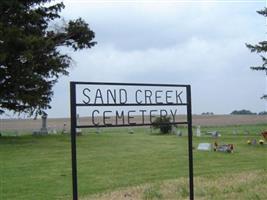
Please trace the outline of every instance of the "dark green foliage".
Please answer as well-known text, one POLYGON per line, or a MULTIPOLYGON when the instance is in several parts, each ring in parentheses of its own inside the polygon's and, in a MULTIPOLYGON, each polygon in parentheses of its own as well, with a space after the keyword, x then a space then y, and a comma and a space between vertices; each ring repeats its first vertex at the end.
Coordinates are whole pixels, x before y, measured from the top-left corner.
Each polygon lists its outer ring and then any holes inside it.
POLYGON ((231 115, 255 115, 258 113, 252 113, 251 111, 243 109, 244 110, 233 110, 235 111, 231 112, 231 115))
MULTIPOLYGON (((253 52, 258 53, 260 56, 262 60, 263 64, 260 66, 252 66, 251 68, 252 70, 256 70, 265 71, 265 72, 267 76, 267 60, 266 56, 267 48, 267 41, 262 41, 257 44, 254 45, 248 44, 245 45, 251 50, 249 51, 253 52)), ((262 15, 266 18, 267 16, 267 9, 266 7, 262 10, 256 12, 262 15)), ((265 94, 260 98, 267 100, 267 94, 265 94)))
MULTIPOLYGON (((261 66, 255 66, 251 67, 251 69, 256 70, 262 70, 266 72, 267 74, 267 60, 266 56, 267 48, 267 41, 262 41, 257 44, 254 45, 248 44, 245 45, 250 49, 251 52, 259 53, 262 59, 263 63, 261 66)), ((257 12, 265 17, 267 17, 267 8, 262 9, 264 10, 258 11, 257 12)))
POLYGON ((59 12, 65 7, 63 3, 58 3, 47 6, 44 4, 52 0, 1 0, 0 3, 0 106, 2 111, 9 110, 19 113, 24 112, 31 114, 41 114, 44 109, 50 108, 49 104, 53 94, 52 88, 60 75, 68 75, 67 69, 71 63, 71 59, 67 54, 63 54, 58 48, 63 46, 72 47, 74 51, 85 48, 90 48, 97 43, 92 41, 94 37, 94 33, 89 27, 81 18, 67 22, 56 28, 52 27, 52 21, 60 18, 59 12))
POLYGON ((265 94, 260 98, 263 99, 267 100, 267 94, 265 94))
POLYGON ((158 117, 153 121, 152 126, 152 127, 156 129, 160 129, 160 133, 165 134, 166 134, 170 133, 172 129, 171 118, 166 116, 160 116, 162 117, 158 117))
POLYGON ((263 112, 259 112, 258 115, 267 115, 267 111, 261 111, 263 112))

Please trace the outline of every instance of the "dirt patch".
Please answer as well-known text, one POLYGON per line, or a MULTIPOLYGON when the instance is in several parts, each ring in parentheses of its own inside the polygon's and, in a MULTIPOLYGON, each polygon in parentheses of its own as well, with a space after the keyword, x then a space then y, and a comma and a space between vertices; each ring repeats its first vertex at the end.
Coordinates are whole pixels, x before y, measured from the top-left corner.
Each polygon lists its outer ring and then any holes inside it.
MULTIPOLYGON (((194 177, 195 188, 195 198, 203 200, 211 199, 266 199, 267 195, 266 193, 267 185, 266 187, 267 176, 265 170, 259 170, 257 171, 252 171, 230 174, 224 174, 208 177, 194 177)), ((189 192, 188 189, 188 178, 179 178, 181 179, 165 181, 159 183, 147 184, 139 186, 127 188, 119 190, 112 192, 86 197, 81 198, 81 200, 155 200, 163 199, 166 200, 173 200, 182 199, 180 200, 188 199, 189 192)))

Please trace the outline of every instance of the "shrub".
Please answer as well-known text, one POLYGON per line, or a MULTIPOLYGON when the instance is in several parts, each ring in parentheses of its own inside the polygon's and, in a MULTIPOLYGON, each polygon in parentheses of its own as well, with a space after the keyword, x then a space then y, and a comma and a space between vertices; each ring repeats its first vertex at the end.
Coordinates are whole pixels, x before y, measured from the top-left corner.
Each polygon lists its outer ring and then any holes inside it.
POLYGON ((171 118, 166 116, 160 116, 162 117, 158 117, 153 121, 152 126, 152 127, 156 129, 160 129, 160 133, 165 134, 166 134, 170 133, 172 129, 171 118))

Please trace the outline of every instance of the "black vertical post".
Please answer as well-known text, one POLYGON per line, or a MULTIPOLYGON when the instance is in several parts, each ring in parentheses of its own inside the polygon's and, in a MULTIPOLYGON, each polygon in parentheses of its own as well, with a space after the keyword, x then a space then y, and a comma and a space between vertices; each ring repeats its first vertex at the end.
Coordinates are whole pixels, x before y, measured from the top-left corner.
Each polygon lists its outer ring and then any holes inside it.
POLYGON ((187 113, 188 131, 188 144, 189 162, 189 184, 190 196, 190 200, 194 200, 194 192, 193 175, 193 152, 192 135, 193 135, 192 128, 192 112, 191 95, 191 87, 189 84, 186 88, 187 92, 187 113))
POLYGON ((77 178, 77 168, 76 149, 76 128, 77 124, 76 115, 76 87, 75 83, 71 82, 70 83, 70 97, 71 115, 71 145, 72 163, 72 177, 73 195, 73 200, 78 200, 78 195, 77 178))

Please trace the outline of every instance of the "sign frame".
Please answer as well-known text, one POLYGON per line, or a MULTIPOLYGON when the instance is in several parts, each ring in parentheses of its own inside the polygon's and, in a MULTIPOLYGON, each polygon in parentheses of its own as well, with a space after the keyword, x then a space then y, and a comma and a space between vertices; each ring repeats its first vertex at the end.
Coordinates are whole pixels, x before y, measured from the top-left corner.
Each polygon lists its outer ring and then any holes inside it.
POLYGON ((77 163, 76 140, 76 135, 77 137, 76 128, 85 128, 108 127, 115 127, 138 126, 145 126, 152 125, 147 123, 132 125, 133 124, 113 125, 105 126, 107 125, 95 126, 77 125, 77 107, 82 106, 143 106, 186 106, 187 116, 187 120, 183 122, 175 122, 170 124, 186 124, 188 132, 188 161, 189 167, 188 165, 189 173, 189 199, 194 200, 194 191, 193 168, 193 147, 192 140, 193 136, 192 125, 192 113, 191 90, 191 85, 167 84, 160 84, 138 83, 125 83, 103 82, 84 82, 70 81, 70 105, 71 117, 70 115, 71 121, 71 149, 72 171, 72 180, 73 200, 78 200, 78 193, 77 170, 77 163), (105 104, 106 103, 100 104, 82 104, 76 102, 76 85, 91 85, 114 86, 127 86, 158 87, 168 87, 181 88, 181 87, 186 89, 186 103, 176 104, 162 104, 157 103, 149 104, 105 104))

